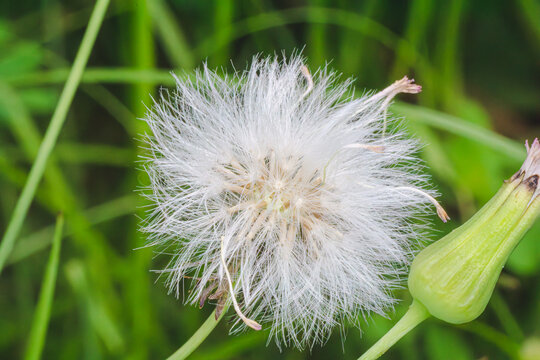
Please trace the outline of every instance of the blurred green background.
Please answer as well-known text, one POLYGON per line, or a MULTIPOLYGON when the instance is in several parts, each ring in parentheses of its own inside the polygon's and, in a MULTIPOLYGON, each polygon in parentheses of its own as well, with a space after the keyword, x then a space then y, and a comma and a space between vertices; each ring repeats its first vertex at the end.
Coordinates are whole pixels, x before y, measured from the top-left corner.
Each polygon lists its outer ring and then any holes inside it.
MULTIPOLYGON (((186 306, 170 295, 152 269, 159 269, 167 259, 154 258, 151 248, 133 251, 146 241, 136 228, 144 203, 134 190, 147 179, 138 169, 139 139, 146 127, 141 118, 152 94, 173 84, 168 71, 190 71, 206 60, 212 67, 243 69, 253 55, 302 49, 312 70, 328 62, 347 77, 355 76, 357 90, 380 89, 406 74, 414 77, 424 90, 419 96, 401 96, 392 111, 407 118, 406 127, 426 144, 421 152, 452 221, 445 225, 435 220, 434 240, 462 223, 493 195, 503 180, 516 172, 525 156, 523 141, 540 135, 540 4, 539 0, 447 1, 423 0, 399 1, 391 0, 235 1, 112 0, 68 116, 13 251, 0 277, 0 359, 17 359, 24 354, 52 242, 56 213, 63 211, 66 223, 50 322, 43 353, 44 359, 161 359, 167 357, 193 333, 213 309, 208 305, 202 310, 186 306)), ((0 2, 0 232, 4 232, 57 102, 93 8, 93 1, 21 0, 0 2)), ((540 359, 540 225, 535 225, 515 251, 504 271, 488 308, 478 320, 463 326, 451 326, 431 319, 400 341, 384 358, 393 359, 540 359)), ((362 332, 350 327, 343 339, 337 329, 325 346, 315 346, 311 352, 286 349, 281 353, 272 342, 266 347, 267 332, 249 332, 229 337, 227 321, 222 322, 191 359, 355 359, 398 319, 410 302, 406 291, 396 293, 403 301, 387 319, 377 316, 365 320, 362 332)))

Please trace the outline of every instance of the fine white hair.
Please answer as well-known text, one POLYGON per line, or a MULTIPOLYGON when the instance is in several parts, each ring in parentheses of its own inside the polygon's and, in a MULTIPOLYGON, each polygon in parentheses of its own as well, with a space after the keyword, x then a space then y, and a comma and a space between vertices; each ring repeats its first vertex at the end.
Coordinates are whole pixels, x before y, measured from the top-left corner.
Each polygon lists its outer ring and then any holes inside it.
POLYGON ((232 303, 237 314, 234 329, 267 327, 278 345, 294 345, 301 348, 325 341, 335 326, 356 325, 369 312, 384 314, 395 301, 391 292, 400 285, 411 256, 424 238, 425 220, 434 203, 442 220, 448 218, 429 189, 420 161, 416 156, 418 144, 400 132, 396 119, 387 119, 387 109, 392 98, 400 92, 418 93, 421 88, 405 77, 382 91, 354 98, 350 79, 340 83, 338 75, 324 67, 311 75, 300 56, 295 55, 288 59, 255 57, 247 71, 221 77, 205 65, 190 78, 176 78, 176 90, 164 90, 145 118, 153 134, 147 135, 148 153, 143 162, 150 179, 151 188, 147 193, 153 204, 143 229, 148 235, 150 244, 172 258, 165 271, 170 290, 178 296, 185 285, 190 287, 186 302, 202 306, 207 299, 217 300, 220 312, 226 302, 232 303))

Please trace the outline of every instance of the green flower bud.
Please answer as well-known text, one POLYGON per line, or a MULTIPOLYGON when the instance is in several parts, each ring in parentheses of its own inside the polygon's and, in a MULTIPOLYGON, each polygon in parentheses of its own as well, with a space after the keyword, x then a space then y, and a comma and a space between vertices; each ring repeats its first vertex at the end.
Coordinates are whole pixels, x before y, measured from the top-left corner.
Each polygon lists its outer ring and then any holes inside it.
POLYGON ((412 264, 409 279, 409 289, 414 299, 423 304, 430 314, 449 323, 460 324, 474 320, 483 312, 490 298, 500 273, 512 251, 540 214, 540 189, 538 185, 540 173, 540 144, 536 138, 531 147, 527 145, 527 157, 521 169, 510 179, 506 181, 496 195, 466 223, 443 238, 427 247, 417 255, 412 264))

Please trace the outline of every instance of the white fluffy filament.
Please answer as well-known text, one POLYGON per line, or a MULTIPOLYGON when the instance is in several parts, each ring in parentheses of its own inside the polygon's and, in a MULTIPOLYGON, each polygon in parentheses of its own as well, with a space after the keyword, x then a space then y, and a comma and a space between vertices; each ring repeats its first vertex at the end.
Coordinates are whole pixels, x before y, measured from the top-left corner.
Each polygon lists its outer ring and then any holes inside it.
POLYGON ((144 228, 151 244, 161 247, 163 255, 173 255, 165 271, 169 288, 179 296, 182 286, 190 286, 186 302, 202 306, 208 298, 223 303, 230 297, 237 315, 233 331, 267 326, 278 345, 311 346, 325 341, 334 329, 347 323, 358 325, 363 315, 372 312, 383 314, 395 303, 391 291, 401 284, 411 257, 422 241, 432 202, 442 220, 448 217, 435 199, 416 153, 420 146, 396 128, 387 133, 386 110, 392 98, 400 92, 418 92, 421 88, 405 77, 377 94, 353 99, 350 79, 340 83, 336 74, 325 68, 309 73, 303 58, 294 56, 288 60, 255 58, 248 70, 226 77, 219 76, 205 66, 190 79, 178 79, 175 91, 165 91, 145 117, 153 134, 148 135, 148 153, 145 164, 150 180, 148 195, 153 204, 144 228))

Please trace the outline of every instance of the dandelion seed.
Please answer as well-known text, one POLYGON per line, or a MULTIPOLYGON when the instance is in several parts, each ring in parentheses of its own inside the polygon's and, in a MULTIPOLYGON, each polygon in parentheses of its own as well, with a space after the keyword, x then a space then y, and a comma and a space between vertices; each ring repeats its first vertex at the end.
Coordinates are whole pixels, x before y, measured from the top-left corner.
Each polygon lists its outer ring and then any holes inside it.
POLYGON ((383 314, 395 302, 390 291, 398 285, 416 246, 423 237, 424 217, 430 213, 433 203, 444 221, 446 215, 429 189, 415 153, 418 144, 398 132, 387 133, 387 123, 396 123, 387 119, 387 108, 392 98, 400 92, 420 92, 420 87, 405 77, 379 93, 356 99, 350 95, 351 81, 339 82, 338 76, 325 68, 311 74, 300 57, 287 60, 255 58, 247 71, 223 78, 204 66, 192 80, 178 79, 175 92, 163 91, 146 118, 152 132, 148 137, 148 155, 145 164, 151 180, 150 198, 154 204, 145 227, 151 244, 160 246, 174 256, 166 270, 168 285, 177 295, 183 286, 190 286, 187 302, 201 306, 208 300, 218 300, 221 307, 229 298, 238 316, 233 329, 269 327, 277 343, 302 347, 325 341, 334 327, 350 323, 358 325, 361 316, 370 312, 383 314))

